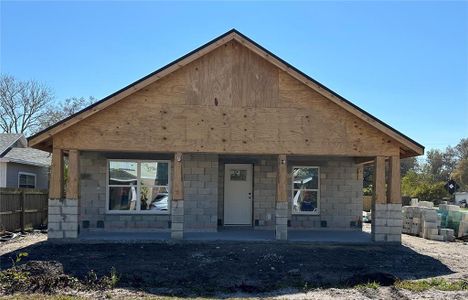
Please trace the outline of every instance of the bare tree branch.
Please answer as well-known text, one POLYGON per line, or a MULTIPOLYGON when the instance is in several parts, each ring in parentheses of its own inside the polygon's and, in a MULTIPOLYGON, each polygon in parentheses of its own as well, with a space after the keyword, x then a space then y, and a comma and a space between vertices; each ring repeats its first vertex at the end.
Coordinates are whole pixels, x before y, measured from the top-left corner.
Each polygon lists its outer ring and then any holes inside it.
POLYGON ((28 81, 20 81, 12 76, 4 75, 0 75, 0 127, 2 131, 9 133, 22 133, 29 134, 35 131, 39 125, 46 112, 46 109, 53 99, 53 94, 49 87, 32 80, 28 81))

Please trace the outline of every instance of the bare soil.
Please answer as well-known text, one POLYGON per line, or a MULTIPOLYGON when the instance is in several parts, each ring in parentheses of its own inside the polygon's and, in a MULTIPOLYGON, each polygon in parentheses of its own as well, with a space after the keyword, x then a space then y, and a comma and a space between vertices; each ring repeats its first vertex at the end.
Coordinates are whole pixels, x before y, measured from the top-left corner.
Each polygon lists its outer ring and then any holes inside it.
MULTIPOLYGON (((408 299, 468 299, 468 291, 448 292, 431 290, 419 293, 395 288, 393 284, 394 280, 441 278, 468 280, 468 244, 459 242, 449 243, 430 241, 403 234, 403 245, 336 245, 327 244, 213 242, 209 243, 153 243, 61 244, 47 243, 44 235, 35 234, 0 244, 0 269, 12 268, 12 260, 20 251, 29 253, 18 264, 26 264, 25 271, 32 262, 43 262, 44 273, 60 276, 60 292, 92 298, 123 298, 147 296, 214 297, 258 297, 300 299, 327 299, 331 298, 352 299, 381 298, 408 299), (72 287, 63 286, 63 277, 76 278, 83 282, 89 279, 89 271, 94 270, 98 277, 108 275, 113 267, 120 278, 114 290, 77 290, 72 287), (374 281, 379 282, 382 287, 375 289, 353 287, 356 285, 374 281), (46 269, 49 265, 58 267, 62 274, 46 269)), ((25 292, 29 293, 38 291, 30 290, 25 292)))

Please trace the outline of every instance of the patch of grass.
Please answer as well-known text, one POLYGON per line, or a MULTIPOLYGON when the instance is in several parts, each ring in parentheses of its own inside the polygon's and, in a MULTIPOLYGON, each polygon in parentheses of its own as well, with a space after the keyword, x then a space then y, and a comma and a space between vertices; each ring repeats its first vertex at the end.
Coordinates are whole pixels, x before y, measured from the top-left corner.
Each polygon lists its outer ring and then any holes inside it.
POLYGON ((405 289, 416 292, 426 291, 432 288, 437 290, 446 291, 457 291, 468 290, 468 282, 463 280, 450 281, 446 279, 442 278, 433 278, 435 279, 413 281, 409 280, 401 281, 395 283, 395 287, 405 289))
POLYGON ((380 285, 378 282, 372 281, 374 282, 369 282, 365 284, 360 284, 355 286, 355 288, 360 290, 367 289, 377 289, 381 286, 380 285))

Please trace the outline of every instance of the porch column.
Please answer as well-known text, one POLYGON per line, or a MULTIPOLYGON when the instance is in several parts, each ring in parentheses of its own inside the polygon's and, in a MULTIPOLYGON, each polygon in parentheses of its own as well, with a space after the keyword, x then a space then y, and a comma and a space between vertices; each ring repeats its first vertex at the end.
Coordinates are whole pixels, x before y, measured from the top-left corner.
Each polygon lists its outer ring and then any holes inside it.
POLYGON ((287 180, 287 159, 286 155, 278 155, 277 170, 276 209, 276 228, 275 226, 276 238, 278 240, 287 240, 287 232, 288 234, 287 225, 288 213, 287 180))
POLYGON ((385 167, 385 157, 380 156, 375 158, 374 163, 374 178, 373 189, 372 216, 372 235, 373 241, 401 243, 402 221, 400 181, 400 160, 399 156, 393 156, 389 157, 388 181, 386 186, 385 167))
POLYGON ((79 151, 77 150, 69 150, 69 157, 68 174, 68 178, 66 194, 66 198, 69 199, 78 199, 79 197, 79 178, 80 174, 79 167, 79 151))
POLYGON ((48 240, 59 239, 64 239, 64 234, 62 228, 63 219, 62 216, 63 196, 64 182, 64 169, 63 150, 59 148, 53 148, 52 155, 52 162, 50 170, 49 195, 48 206, 48 240))
POLYGON ((79 151, 74 149, 68 151, 68 178, 66 188, 66 198, 62 203, 62 218, 63 220, 61 225, 64 236, 64 238, 77 238, 79 231, 78 225, 79 205, 79 190, 80 168, 80 164, 79 151))
POLYGON ((402 223, 402 215, 401 188, 400 165, 400 157, 398 155, 389 157, 389 168, 387 188, 387 229, 388 231, 386 239, 387 242, 394 242, 401 243, 402 223))
POLYGON ((381 242, 386 241, 386 235, 387 231, 386 226, 387 211, 387 207, 385 193, 385 157, 381 156, 374 157, 374 166, 373 187, 372 210, 372 218, 371 229, 372 237, 373 241, 377 241, 381 242))
POLYGON ((171 239, 183 239, 184 231, 184 200, 183 189, 182 166, 182 153, 178 152, 179 153, 175 153, 174 160, 172 187, 171 217, 171 239))
POLYGON ((64 168, 63 161, 63 150, 58 148, 53 148, 52 157, 52 162, 50 170, 50 175, 49 198, 52 199, 58 199, 62 198, 63 194, 63 172, 64 168))

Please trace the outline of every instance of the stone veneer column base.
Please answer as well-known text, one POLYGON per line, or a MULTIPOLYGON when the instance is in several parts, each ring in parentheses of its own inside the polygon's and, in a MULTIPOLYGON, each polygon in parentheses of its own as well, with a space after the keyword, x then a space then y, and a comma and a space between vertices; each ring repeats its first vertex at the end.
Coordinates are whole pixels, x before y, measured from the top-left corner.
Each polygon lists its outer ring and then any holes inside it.
POLYGON ((184 236, 184 200, 172 200, 171 204, 171 238, 173 239, 182 240, 184 236))
POLYGON ((384 242, 401 243, 402 223, 402 204, 374 204, 372 214, 372 223, 371 228, 372 240, 376 242, 384 242))
POLYGON ((276 221, 275 230, 276 240, 287 240, 288 230, 287 226, 288 212, 288 203, 286 202, 277 202, 276 205, 276 221))
POLYGON ((49 199, 48 204, 48 239, 73 239, 78 238, 79 229, 78 222, 78 199, 49 199))

